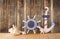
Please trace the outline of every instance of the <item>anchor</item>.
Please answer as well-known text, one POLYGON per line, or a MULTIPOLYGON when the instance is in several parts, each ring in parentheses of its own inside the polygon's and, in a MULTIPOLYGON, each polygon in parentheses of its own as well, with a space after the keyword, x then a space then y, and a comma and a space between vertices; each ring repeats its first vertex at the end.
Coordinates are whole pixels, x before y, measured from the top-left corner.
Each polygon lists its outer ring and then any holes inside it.
POLYGON ((50 16, 48 14, 49 8, 47 7, 44 8, 47 9, 44 15, 43 14, 44 22, 44 28, 41 27, 37 27, 40 29, 41 33, 48 33, 49 32, 54 28, 55 24, 54 22, 51 22, 51 27, 47 28, 48 24, 47 26, 47 21, 49 20, 47 20, 50 16))

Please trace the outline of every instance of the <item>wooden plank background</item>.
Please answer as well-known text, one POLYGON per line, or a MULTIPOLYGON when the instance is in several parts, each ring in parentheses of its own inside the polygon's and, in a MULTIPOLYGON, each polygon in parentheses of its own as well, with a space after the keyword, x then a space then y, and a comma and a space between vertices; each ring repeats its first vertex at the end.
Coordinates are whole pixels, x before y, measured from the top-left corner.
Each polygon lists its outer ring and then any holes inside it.
MULTIPOLYGON (((38 20, 41 20, 42 21, 41 23, 41 25, 43 27, 43 18, 42 18, 42 15, 43 15, 44 11, 43 9, 44 9, 44 6, 48 6, 49 7, 50 11, 49 11, 49 15, 51 15, 51 1, 50 0, 26 0, 26 6, 25 6, 25 1, 24 0, 0 0, 0 32, 4 32, 5 31, 5 32, 8 32, 8 28, 10 28, 14 24, 15 25, 21 30, 24 30, 22 29, 22 26, 24 26, 24 23, 21 21, 26 20, 28 15, 30 16, 30 18, 33 18, 34 15, 36 15, 36 19, 38 21, 38 20), (47 2, 45 3, 45 2, 47 2), (25 11, 27 11, 25 12, 25 11), (47 3, 47 4, 46 4, 47 3)), ((60 22, 59 21, 60 19, 58 18, 60 15, 58 10, 60 10, 60 9, 57 8, 56 6, 59 6, 56 4, 59 1, 57 0, 57 2, 56 2, 56 0, 52 2, 54 2, 54 15, 55 15, 54 17, 54 22, 56 23, 56 25, 54 29, 54 32, 60 32, 59 28, 60 28, 60 24, 59 24, 60 22), (56 15, 57 12, 58 14, 56 15), (56 10, 56 9, 58 9, 56 10), (57 16, 59 16, 57 17, 57 16), (55 7, 56 7, 56 8, 55 7)), ((49 21, 48 21, 48 25, 50 25, 50 22, 51 22, 51 18, 50 19, 48 19, 49 21)))

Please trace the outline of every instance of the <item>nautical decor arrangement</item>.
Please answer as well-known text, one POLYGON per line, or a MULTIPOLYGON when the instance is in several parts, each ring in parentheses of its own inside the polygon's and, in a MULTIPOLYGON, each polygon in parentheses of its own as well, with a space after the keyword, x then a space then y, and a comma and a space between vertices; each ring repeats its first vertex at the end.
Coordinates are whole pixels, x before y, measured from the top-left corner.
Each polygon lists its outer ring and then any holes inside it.
MULTIPOLYGON (((26 28, 27 29, 27 33, 28 33, 30 33, 28 32, 32 30, 34 33, 35 35, 36 31, 36 30, 34 29, 39 28, 40 32, 40 33, 44 33, 42 34, 50 32, 53 28, 54 28, 55 24, 54 22, 51 22, 51 26, 48 28, 47 29, 48 25, 48 21, 47 23, 48 19, 49 17, 50 19, 50 15, 48 15, 49 8, 47 7, 45 7, 46 10, 43 16, 42 16, 44 20, 44 28, 43 28, 39 25, 38 24, 40 21, 41 23, 41 20, 37 21, 35 19, 36 15, 32 18, 29 17, 29 15, 27 20, 23 20, 23 22, 26 24, 21 28, 26 28)), ((26 32, 22 31, 19 31, 16 26, 12 25, 14 26, 8 30, 11 34, 18 34, 23 33, 21 34, 26 34, 26 32)))

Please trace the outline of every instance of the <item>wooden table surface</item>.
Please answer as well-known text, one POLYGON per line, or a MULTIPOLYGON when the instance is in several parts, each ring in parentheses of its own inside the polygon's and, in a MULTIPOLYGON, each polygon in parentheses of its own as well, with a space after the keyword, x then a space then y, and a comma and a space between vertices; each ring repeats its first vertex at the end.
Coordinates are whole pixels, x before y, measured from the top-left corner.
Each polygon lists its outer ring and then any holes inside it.
POLYGON ((0 39, 60 39, 60 33, 55 33, 43 34, 31 34, 23 35, 15 36, 8 33, 0 33, 0 39))

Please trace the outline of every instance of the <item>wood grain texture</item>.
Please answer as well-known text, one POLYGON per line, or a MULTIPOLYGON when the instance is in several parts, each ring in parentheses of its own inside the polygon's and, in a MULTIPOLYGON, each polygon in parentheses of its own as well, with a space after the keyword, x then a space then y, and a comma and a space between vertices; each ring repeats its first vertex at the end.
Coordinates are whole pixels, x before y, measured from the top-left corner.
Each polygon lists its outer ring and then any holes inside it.
POLYGON ((60 39, 60 33, 56 33, 44 34, 31 34, 23 35, 15 36, 8 33, 0 33, 0 39, 60 39))

